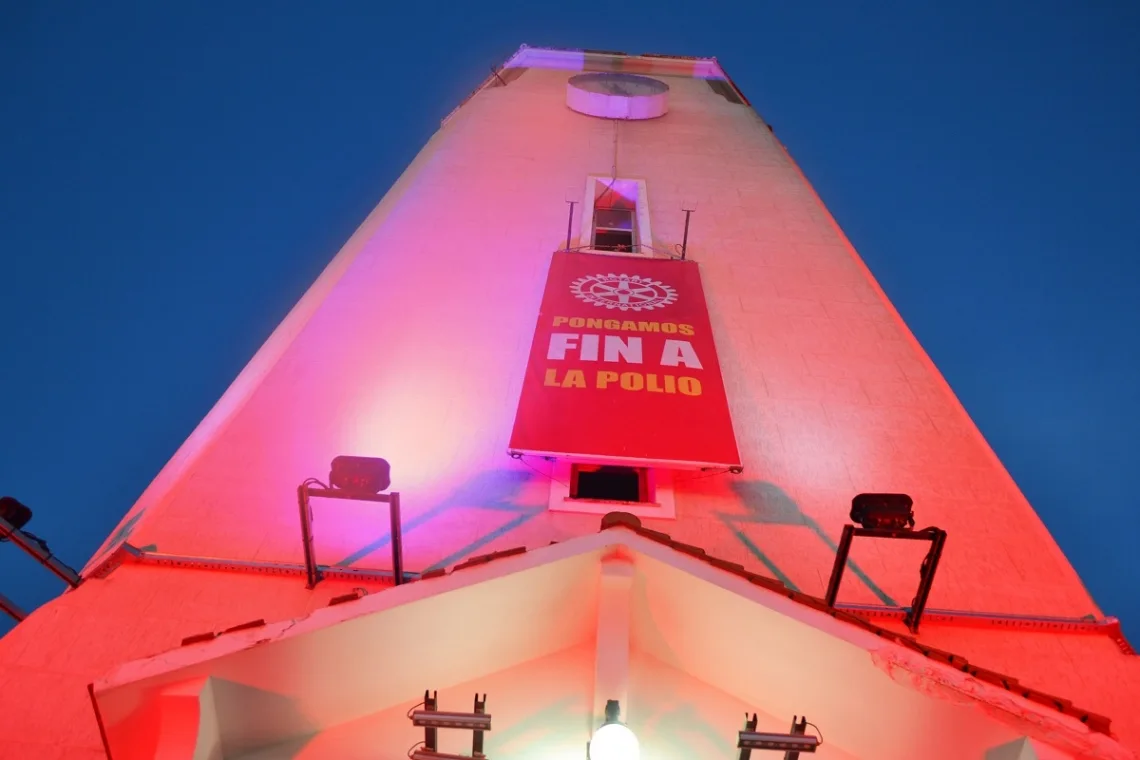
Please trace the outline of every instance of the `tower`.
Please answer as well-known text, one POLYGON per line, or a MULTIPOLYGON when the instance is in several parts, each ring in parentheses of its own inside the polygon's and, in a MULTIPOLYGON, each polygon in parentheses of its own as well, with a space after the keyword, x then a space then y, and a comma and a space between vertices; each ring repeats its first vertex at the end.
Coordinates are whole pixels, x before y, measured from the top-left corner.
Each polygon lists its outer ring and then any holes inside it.
MULTIPOLYGON (((489 758, 578 756, 614 700, 647 754, 658 757, 736 756, 741 710, 757 715, 756 731, 787 733, 788 717, 807 715, 827 736, 821 758, 1123 758, 1140 745, 1140 668, 1114 622, 1103 614, 784 149, 714 60, 523 48, 455 110, 83 570, 83 583, 34 613, 0 642, 0 758, 396 758, 425 733, 405 717, 426 690, 439 690, 439 710, 464 710, 472 692, 485 693, 494 722, 484 744, 489 758), (830 583, 857 494, 907 494, 924 541, 853 537, 839 586, 830 583), (354 472, 328 481, 329 462, 342 455, 386 458, 398 500, 353 499, 354 472), (932 581, 924 615, 913 609, 921 568, 932 581)), ((469 746, 441 732, 439 750, 456 754, 469 746)))

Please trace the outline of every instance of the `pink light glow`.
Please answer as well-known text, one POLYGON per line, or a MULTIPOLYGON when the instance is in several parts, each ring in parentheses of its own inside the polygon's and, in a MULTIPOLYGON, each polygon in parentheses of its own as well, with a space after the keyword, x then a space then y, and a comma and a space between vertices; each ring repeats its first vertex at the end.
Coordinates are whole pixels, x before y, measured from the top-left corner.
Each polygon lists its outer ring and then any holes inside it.
MULTIPOLYGON (((414 572, 512 546, 543 547, 597 531, 597 517, 550 513, 549 463, 508 459, 507 446, 551 251, 565 244, 565 194, 614 164, 614 125, 565 108, 566 70, 582 70, 586 55, 530 49, 514 60, 529 69, 508 86, 483 90, 454 114, 131 511, 123 526, 130 543, 170 554, 292 563, 301 561, 296 486, 307 477, 325 478, 334 455, 384 456, 404 500, 406 567, 414 572)), ((618 173, 646 182, 654 245, 669 250, 683 235, 682 201, 698 200, 688 251, 700 269, 745 474, 686 473, 675 478, 677 518, 648 526, 804 592, 822 594, 853 494, 868 489, 911 493, 919 523, 942 526, 951 534, 930 600, 946 609, 1081 617, 1097 610, 1079 579, 781 146, 748 107, 728 104, 697 77, 720 72, 713 61, 622 59, 634 70, 670 78, 670 113, 653 121, 618 125, 618 173)), ((653 584, 636 588, 631 724, 646 737, 645 757, 727 756, 742 710, 761 710, 765 728, 784 731, 799 689, 817 689, 860 672, 884 700, 903 699, 916 728, 914 757, 938 758, 920 744, 924 730, 959 731, 979 748, 1014 739, 978 715, 911 692, 819 632, 837 620, 804 629, 790 627, 794 613, 764 618, 756 605, 736 607, 720 583, 656 568, 653 584), (818 634, 818 651, 842 664, 799 682, 787 676, 796 659, 785 655, 818 634), (785 678, 778 693, 759 687, 774 674, 785 678)), ((270 623, 302 617, 355 585, 326 581, 310 592, 293 577, 127 565, 67 593, 0 640, 0 662, 10 681, 0 693, 0 734, 24 744, 0 747, 0 760, 90 756, 100 744, 83 687, 120 663, 168 651, 164 658, 190 657, 181 638, 262 618, 270 623)), ((522 663, 501 658, 451 684, 409 669, 407 686, 380 709, 292 749, 296 758, 355 757, 389 729, 412 741, 404 713, 417 689, 439 688, 462 709, 475 686, 491 693, 491 710, 511 719, 493 740, 502 757, 581 758, 591 726, 593 644, 584 637, 522 663), (559 685, 538 696, 530 686, 541 677, 559 685)), ((1140 748, 1140 721, 1135 712, 1140 665, 1105 637, 929 625, 921 642, 961 653, 1112 717, 1124 744, 1140 748)), ((322 564, 386 567, 388 516, 372 505, 314 504, 317 555, 322 564)), ((840 600, 908 605, 917 579, 918 559, 893 546, 858 546, 840 600)), ((441 606, 438 618, 465 633, 480 630, 472 609, 441 606)), ((234 675, 232 697, 245 689, 298 686, 234 675)), ((157 729, 152 723, 134 736, 140 757, 152 757, 157 729)), ((854 747, 874 747, 877 738, 853 721, 845 723, 854 747)), ((541 587, 534 605, 586 598, 541 587)), ((820 757, 874 756, 833 746, 820 757)), ((293 663, 323 654, 298 646, 293 663)), ((376 592, 360 605, 412 591, 376 592)), ((315 720, 319 706, 298 710, 298 720, 315 720)), ((414 651, 419 640, 409 635, 397 651, 414 651)), ((530 644, 560 634, 548 625, 530 644)), ((427 661, 400 656, 401 668, 427 661)))

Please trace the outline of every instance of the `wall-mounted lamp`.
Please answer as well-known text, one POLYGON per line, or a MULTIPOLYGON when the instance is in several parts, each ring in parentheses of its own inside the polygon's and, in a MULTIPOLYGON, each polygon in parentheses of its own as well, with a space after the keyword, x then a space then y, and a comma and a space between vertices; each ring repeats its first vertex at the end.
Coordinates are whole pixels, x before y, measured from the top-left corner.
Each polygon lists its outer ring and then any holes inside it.
POLYGON ((330 468, 329 485, 335 489, 339 489, 351 494, 374 495, 388 489, 391 483, 389 462, 381 458, 350 456, 341 455, 333 459, 330 468))
POLYGON ((306 574, 307 588, 313 589, 321 579, 321 573, 315 557, 310 499, 314 497, 383 503, 388 505, 390 520, 394 584, 399 585, 404 582, 400 504, 400 494, 396 492, 388 494, 380 493, 391 486, 390 466, 386 459, 350 456, 337 456, 330 465, 329 487, 314 478, 307 479, 298 488, 298 501, 306 574))
POLYGON ((588 760, 639 760, 640 749, 637 737, 620 719, 620 706, 618 700, 608 700, 605 709, 605 722, 595 732, 587 747, 588 760))
POLYGON ((845 525, 836 553, 832 571, 825 597, 825 604, 834 608, 853 539, 858 536, 866 537, 930 541, 931 546, 921 565, 919 587, 909 609, 905 612, 904 623, 913 632, 917 632, 929 595, 947 536, 946 531, 936 527, 914 530, 913 502, 910 496, 903 494, 858 494, 852 501, 850 519, 861 526, 845 525))
POLYGON ((774 751, 785 751, 785 760, 798 760, 800 752, 814 753, 822 743, 821 737, 806 735, 807 720, 794 715, 791 731, 786 734, 759 732, 755 731, 758 721, 757 715, 753 714, 750 719, 746 713, 746 726, 738 735, 739 760, 750 760, 751 750, 774 751))
POLYGON ((913 501, 908 494, 870 494, 866 493, 857 495, 852 502, 850 518, 864 528, 871 529, 905 530, 914 527, 913 501))
POLYGON ((425 691, 422 708, 408 713, 414 727, 424 728, 424 740, 421 746, 413 750, 408 756, 413 760, 468 760, 474 758, 485 760, 483 749, 484 732, 491 730, 491 715, 486 713, 486 694, 480 699, 479 694, 475 695, 473 712, 469 713, 444 712, 437 710, 437 692, 425 691), (439 753, 438 748, 438 732, 440 728, 472 731, 472 754, 468 756, 439 753))

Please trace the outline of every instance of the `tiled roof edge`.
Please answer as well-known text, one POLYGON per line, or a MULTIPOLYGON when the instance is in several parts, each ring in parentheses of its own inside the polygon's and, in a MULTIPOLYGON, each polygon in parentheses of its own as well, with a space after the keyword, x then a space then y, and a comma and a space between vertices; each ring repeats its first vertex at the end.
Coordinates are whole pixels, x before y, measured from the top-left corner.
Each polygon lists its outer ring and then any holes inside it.
POLYGON ((1076 706, 1069 700, 1051 695, 1022 685, 1016 678, 970 664, 965 657, 924 645, 915 638, 877 626, 853 614, 827 606, 823 599, 790 589, 779 581, 749 572, 740 565, 708 556, 703 549, 672 540, 667 534, 644 528, 637 516, 622 512, 612 512, 602 518, 600 530, 624 528, 652 541, 702 560, 711 565, 779 593, 803 605, 830 615, 836 619, 863 629, 892 642, 922 654, 926 657, 961 671, 991 685, 1000 687, 1033 702, 1052 708, 1065 715, 1076 718, 1091 730, 1110 736, 1111 719, 1076 706))

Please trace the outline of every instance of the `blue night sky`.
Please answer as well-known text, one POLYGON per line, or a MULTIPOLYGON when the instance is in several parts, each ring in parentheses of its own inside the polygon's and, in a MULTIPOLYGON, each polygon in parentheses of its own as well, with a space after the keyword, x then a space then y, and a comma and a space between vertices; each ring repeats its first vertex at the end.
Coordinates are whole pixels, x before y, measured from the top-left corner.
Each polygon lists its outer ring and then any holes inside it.
MULTIPOLYGON (((1102 605, 1140 640, 1140 573, 1133 553, 1140 530, 1140 504, 1134 489, 1140 409, 1140 298, 1140 182, 1140 5, 1122 2, 749 2, 467 3, 456 13, 437 3, 54 3, 9 0, 0 3, 0 270, 4 312, 0 335, 0 488, 37 510, 31 528, 71 565, 81 566, 437 127, 440 119, 521 44, 717 56, 795 157, 1102 605)), ((0 545, 0 591, 30 609, 62 590, 61 584, 10 545, 0 545)))

